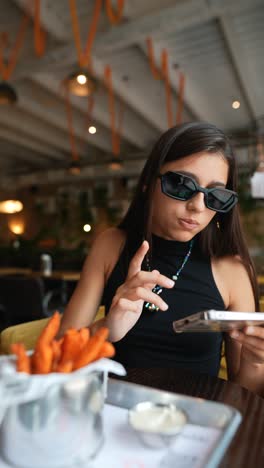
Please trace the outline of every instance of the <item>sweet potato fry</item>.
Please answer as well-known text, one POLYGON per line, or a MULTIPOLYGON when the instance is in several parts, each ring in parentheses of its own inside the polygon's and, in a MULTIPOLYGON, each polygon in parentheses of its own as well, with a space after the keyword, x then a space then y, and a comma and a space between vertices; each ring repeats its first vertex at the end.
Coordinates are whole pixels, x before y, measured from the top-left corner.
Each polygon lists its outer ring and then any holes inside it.
POLYGON ((81 328, 79 331, 79 336, 81 344, 81 349, 86 345, 90 337, 90 330, 87 328, 81 328))
POLYGON ((51 342, 56 336, 59 330, 61 319, 59 312, 55 312, 48 322, 46 326, 42 331, 39 337, 36 346, 37 348, 40 343, 43 343, 50 344, 51 342))
POLYGON ((50 373, 52 369, 53 353, 51 344, 41 343, 43 344, 39 344, 34 353, 32 356, 32 373, 37 374, 45 374, 50 373))
POLYGON ((72 370, 73 366, 73 362, 71 361, 66 361, 68 362, 59 363, 55 371, 61 373, 70 373, 72 370))
POLYGON ((103 358, 110 358, 114 356, 115 354, 115 349, 112 343, 106 341, 106 342, 103 343, 99 353, 97 357, 98 359, 103 358))
POLYGON ((59 341, 55 339, 60 326, 60 314, 56 311, 42 332, 39 337, 34 351, 31 357, 28 357, 22 344, 17 344, 12 346, 12 351, 17 355, 17 370, 34 374, 46 374, 50 372, 70 372, 80 368, 102 357, 111 357, 116 353, 112 343, 106 342, 109 332, 108 328, 104 327, 98 329, 94 336, 90 337, 90 332, 88 328, 83 328, 79 330, 73 329, 69 329, 59 341))
POLYGON ((26 353, 25 346, 21 343, 18 343, 11 345, 11 350, 17 357, 16 368, 18 372, 24 372, 30 374, 31 372, 31 367, 30 358, 26 353))
POLYGON ((70 329, 65 333, 64 338, 62 345, 62 351, 61 358, 59 363, 62 364, 67 362, 68 361, 72 361, 77 357, 80 352, 82 345, 82 343, 80 339, 79 332, 75 329, 70 329))
POLYGON ((73 370, 78 369, 88 364, 96 359, 101 349, 102 345, 108 337, 109 331, 107 327, 101 327, 89 340, 85 347, 82 350, 79 355, 76 359, 73 364, 73 370))
POLYGON ((63 338, 59 339, 61 340, 53 340, 51 343, 51 347, 53 352, 52 367, 52 372, 54 372, 57 365, 61 358, 62 352, 62 348, 63 338))

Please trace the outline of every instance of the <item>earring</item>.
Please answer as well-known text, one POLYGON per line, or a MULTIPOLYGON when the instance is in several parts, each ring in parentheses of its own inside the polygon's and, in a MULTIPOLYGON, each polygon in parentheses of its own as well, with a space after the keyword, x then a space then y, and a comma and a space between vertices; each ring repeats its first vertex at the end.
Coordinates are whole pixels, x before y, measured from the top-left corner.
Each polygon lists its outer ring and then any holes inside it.
POLYGON ((220 229, 220 222, 218 221, 217 220, 216 225, 217 229, 220 229))

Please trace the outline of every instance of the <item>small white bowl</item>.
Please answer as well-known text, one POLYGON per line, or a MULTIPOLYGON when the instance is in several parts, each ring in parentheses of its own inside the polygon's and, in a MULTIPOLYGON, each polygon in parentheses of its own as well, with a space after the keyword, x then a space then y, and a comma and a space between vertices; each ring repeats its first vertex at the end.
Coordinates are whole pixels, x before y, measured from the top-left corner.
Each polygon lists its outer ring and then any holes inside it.
POLYGON ((177 408, 175 404, 153 403, 155 402, 146 401, 137 404, 128 411, 128 420, 131 427, 135 430, 143 444, 149 447, 160 449, 158 448, 168 447, 174 440, 181 431, 187 422, 187 416, 183 411, 177 408))

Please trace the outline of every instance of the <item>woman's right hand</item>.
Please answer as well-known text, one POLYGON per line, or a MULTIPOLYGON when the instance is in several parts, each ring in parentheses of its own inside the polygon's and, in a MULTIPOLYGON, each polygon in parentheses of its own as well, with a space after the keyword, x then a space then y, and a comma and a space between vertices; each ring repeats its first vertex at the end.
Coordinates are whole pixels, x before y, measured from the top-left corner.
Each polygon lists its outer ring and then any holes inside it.
POLYGON ((142 312, 144 302, 154 303, 162 312, 168 309, 168 305, 163 301, 161 297, 152 291, 155 285, 159 285, 166 288, 172 288, 174 285, 174 281, 154 270, 150 272, 142 271, 142 263, 149 248, 148 242, 144 241, 131 260, 128 271, 127 277, 124 283, 118 288, 114 297, 108 314, 106 318, 106 323, 110 330, 110 339, 113 341, 118 341, 125 336, 128 331, 133 327, 138 320, 142 312))

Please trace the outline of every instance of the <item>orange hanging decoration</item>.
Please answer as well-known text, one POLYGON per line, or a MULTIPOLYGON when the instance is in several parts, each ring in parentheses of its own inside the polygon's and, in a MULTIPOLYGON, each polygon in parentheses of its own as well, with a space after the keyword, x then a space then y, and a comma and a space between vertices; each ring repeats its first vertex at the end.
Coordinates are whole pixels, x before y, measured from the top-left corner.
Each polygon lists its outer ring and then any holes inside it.
POLYGON ((96 33, 99 18, 102 7, 102 0, 95 0, 94 10, 91 25, 88 34, 84 51, 82 50, 80 31, 78 18, 76 6, 76 0, 69 0, 70 12, 72 20, 72 24, 75 43, 76 49, 77 50, 78 60, 80 67, 84 67, 87 66, 90 60, 91 51, 94 40, 96 33))
POLYGON ((25 35, 29 22, 29 15, 24 15, 21 20, 15 43, 10 53, 10 57, 6 65, 4 59, 4 50, 7 44, 7 34, 4 33, 0 39, 0 70, 3 80, 8 80, 11 76, 15 68, 18 58, 19 52, 22 46, 24 41, 25 35))
POLYGON ((185 75, 181 72, 180 71, 179 79, 178 98, 178 105, 176 117, 176 123, 177 125, 181 123, 182 121, 182 117, 184 100, 183 97, 184 99, 185 80, 185 75))
POLYGON ((173 121, 172 102, 172 98, 171 87, 169 77, 168 59, 168 55, 167 51, 163 48, 162 55, 162 72, 165 86, 166 100, 167 118, 168 122, 168 126, 171 127, 173 126, 173 121))
POLYGON ((167 115, 168 127, 172 127, 173 125, 172 99, 171 87, 170 82, 169 75, 168 56, 168 52, 164 49, 162 50, 161 59, 161 73, 158 69, 155 64, 153 47, 153 43, 151 38, 147 38, 147 46, 148 50, 149 62, 152 74, 155 79, 161 79, 164 81, 166 97, 166 105, 167 115))
MULTIPOLYGON (((167 118, 168 122, 168 128, 173 126, 172 96, 171 85, 169 75, 169 68, 168 53, 166 49, 162 49, 161 60, 161 73, 155 64, 153 48, 153 43, 151 38, 147 38, 147 43, 149 62, 152 73, 155 79, 163 79, 165 87, 166 99, 167 118)), ((184 96, 185 80, 185 76, 181 71, 179 77, 178 99, 178 103, 176 117, 176 125, 180 124, 182 120, 183 106, 184 102, 183 98, 184 96)))
POLYGON ((94 107, 95 102, 94 101, 94 97, 92 96, 88 96, 88 104, 87 115, 84 128, 84 131, 87 132, 87 130, 91 123, 92 118, 92 114, 94 107))
POLYGON ((118 126, 116 129, 115 103, 114 94, 112 82, 112 73, 111 68, 109 65, 105 67, 104 74, 106 87, 108 91, 108 96, 109 110, 111 127, 112 141, 112 151, 115 156, 119 156, 120 152, 121 134, 122 130, 123 116, 123 107, 120 108, 118 126))
POLYGON ((71 150, 72 155, 72 159, 74 162, 79 161, 79 156, 77 151, 75 138, 73 124, 72 112, 69 94, 69 92, 66 87, 65 90, 65 98, 66 108, 67 120, 69 135, 71 150))
POLYGON ((124 0, 117 0, 117 8, 116 13, 113 9, 111 4, 111 0, 105 0, 105 4, 106 10, 107 15, 111 23, 114 24, 114 25, 119 23, 122 17, 124 6, 124 0))
POLYGON ((45 50, 46 42, 46 31, 45 31, 41 28, 40 15, 40 0, 34 0, 34 13, 35 11, 34 18, 34 43, 35 51, 38 57, 40 57, 44 54, 45 50))
POLYGON ((147 48, 148 52, 149 62, 150 68, 154 78, 157 79, 161 79, 163 78, 162 75, 157 67, 156 68, 154 57, 153 42, 151 38, 147 38, 146 40, 147 44, 147 48))

